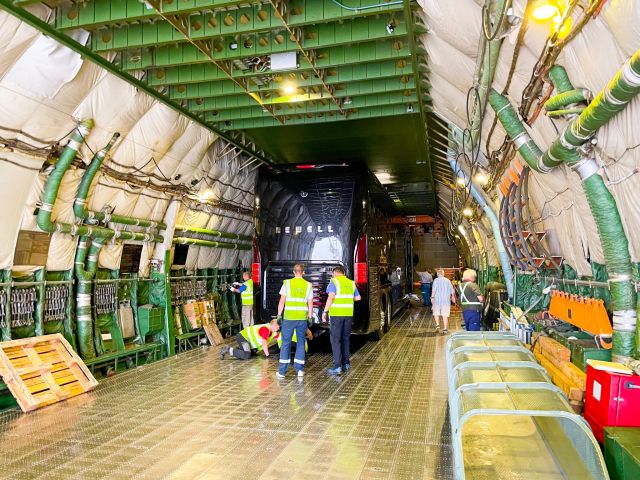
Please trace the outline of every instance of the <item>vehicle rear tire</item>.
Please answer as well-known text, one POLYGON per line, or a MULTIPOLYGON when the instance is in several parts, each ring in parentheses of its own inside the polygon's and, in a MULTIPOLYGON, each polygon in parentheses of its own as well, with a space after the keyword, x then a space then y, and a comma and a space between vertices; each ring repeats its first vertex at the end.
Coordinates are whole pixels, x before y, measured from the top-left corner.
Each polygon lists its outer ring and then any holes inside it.
POLYGON ((393 313, 391 304, 387 301, 387 313, 385 327, 385 332, 389 331, 391 327, 391 321, 393 313))
POLYGON ((388 329, 388 318, 389 304, 385 297, 380 298, 380 304, 381 306, 379 312, 380 320, 378 328, 376 331, 371 332, 370 337, 373 341, 380 341, 388 329))

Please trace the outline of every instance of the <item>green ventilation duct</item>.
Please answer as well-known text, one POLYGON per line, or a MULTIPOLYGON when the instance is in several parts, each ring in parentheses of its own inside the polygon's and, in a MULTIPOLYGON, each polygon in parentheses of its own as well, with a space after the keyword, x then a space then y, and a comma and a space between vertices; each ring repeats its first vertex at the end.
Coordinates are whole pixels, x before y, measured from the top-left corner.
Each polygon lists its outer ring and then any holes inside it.
POLYGON ((211 241, 192 238, 180 237, 176 237, 172 240, 174 244, 183 244, 201 246, 219 248, 242 250, 248 250, 252 249, 252 246, 248 244, 238 244, 222 242, 211 241))
POLYGON ((175 233, 189 233, 200 234, 209 236, 213 237, 233 239, 240 240, 251 241, 253 237, 239 234, 224 232, 217 230, 192 227, 185 225, 175 225, 175 233))
MULTIPOLYGON (((563 162, 579 174, 593 216, 597 226, 605 258, 610 285, 613 314, 613 358, 624 363, 638 353, 639 345, 635 345, 636 319, 636 293, 632 278, 633 270, 626 236, 615 200, 600 174, 598 165, 594 158, 577 149, 589 143, 595 132, 626 107, 633 98, 640 93, 640 49, 626 63, 580 115, 575 117, 544 155, 529 136, 513 108, 505 97, 493 90, 489 100, 499 119, 520 153, 530 167, 538 172, 546 173, 563 162)), ((563 67, 553 67, 551 78, 561 96, 574 90, 563 67)), ((553 106, 562 102, 551 98, 553 106)))

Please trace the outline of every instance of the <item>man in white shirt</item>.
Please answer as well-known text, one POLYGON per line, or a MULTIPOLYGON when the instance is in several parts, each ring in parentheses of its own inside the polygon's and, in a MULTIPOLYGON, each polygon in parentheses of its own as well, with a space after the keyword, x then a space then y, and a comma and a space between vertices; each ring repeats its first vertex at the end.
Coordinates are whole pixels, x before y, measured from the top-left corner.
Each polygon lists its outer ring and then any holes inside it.
POLYGON ((450 280, 444 276, 444 269, 437 269, 437 277, 433 282, 431 295, 432 311, 436 324, 436 330, 440 329, 440 318, 442 318, 443 327, 442 334, 444 335, 448 333, 448 321, 450 314, 450 304, 456 302, 455 290, 450 280))

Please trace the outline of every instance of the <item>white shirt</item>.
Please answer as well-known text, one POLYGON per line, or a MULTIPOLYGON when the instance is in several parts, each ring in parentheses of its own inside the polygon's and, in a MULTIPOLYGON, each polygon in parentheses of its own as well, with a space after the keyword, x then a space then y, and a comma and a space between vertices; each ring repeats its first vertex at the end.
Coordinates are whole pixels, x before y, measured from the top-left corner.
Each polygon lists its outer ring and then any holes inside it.
POLYGON ((449 279, 445 277, 437 277, 434 281, 432 285, 432 296, 434 299, 433 303, 437 305, 451 305, 451 296, 453 295, 454 291, 453 285, 449 279))

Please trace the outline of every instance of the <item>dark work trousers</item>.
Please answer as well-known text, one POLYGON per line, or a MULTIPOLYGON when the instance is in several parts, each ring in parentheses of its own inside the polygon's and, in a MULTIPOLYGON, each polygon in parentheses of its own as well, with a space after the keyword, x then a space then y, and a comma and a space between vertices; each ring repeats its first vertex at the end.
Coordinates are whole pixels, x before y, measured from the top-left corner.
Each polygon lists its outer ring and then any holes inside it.
POLYGON ((239 333, 235 336, 238 343, 238 347, 231 347, 229 350, 229 354, 238 359, 245 360, 250 358, 252 353, 250 345, 246 339, 239 333))
POLYGON ((334 368, 342 367, 345 365, 350 363, 350 337, 352 329, 352 316, 330 316, 330 335, 333 357, 333 364, 334 368))
POLYGON ((465 326, 466 331, 480 331, 480 326, 481 312, 473 310, 463 310, 463 315, 465 326))
POLYGON ((423 298, 423 302, 424 306, 431 306, 430 296, 431 294, 431 288, 432 284, 430 283, 421 283, 421 291, 423 298))

